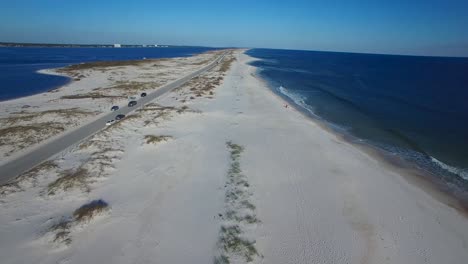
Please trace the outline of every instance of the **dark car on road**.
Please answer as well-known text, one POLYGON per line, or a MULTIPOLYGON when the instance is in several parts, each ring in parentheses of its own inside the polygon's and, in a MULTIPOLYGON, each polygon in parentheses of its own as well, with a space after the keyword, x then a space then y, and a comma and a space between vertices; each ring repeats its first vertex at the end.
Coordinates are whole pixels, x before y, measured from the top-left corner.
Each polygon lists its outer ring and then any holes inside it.
POLYGON ((132 107, 136 105, 137 105, 137 101, 131 101, 128 103, 128 107, 132 107))
POLYGON ((147 93, 143 92, 145 93, 141 93, 141 97, 146 97, 147 95, 147 93))
POLYGON ((124 118, 126 116, 122 114, 120 114, 116 116, 115 119, 116 120, 120 120, 124 118))
POLYGON ((117 111, 119 108, 119 106, 112 106, 111 111, 117 111))

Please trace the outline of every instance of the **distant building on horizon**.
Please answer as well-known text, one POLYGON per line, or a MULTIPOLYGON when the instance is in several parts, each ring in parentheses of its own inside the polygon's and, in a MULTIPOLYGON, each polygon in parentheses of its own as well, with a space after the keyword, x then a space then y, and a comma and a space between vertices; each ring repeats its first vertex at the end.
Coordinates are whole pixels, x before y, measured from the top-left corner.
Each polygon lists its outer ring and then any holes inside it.
POLYGON ((121 44, 114 44, 114 48, 121 48, 121 44))

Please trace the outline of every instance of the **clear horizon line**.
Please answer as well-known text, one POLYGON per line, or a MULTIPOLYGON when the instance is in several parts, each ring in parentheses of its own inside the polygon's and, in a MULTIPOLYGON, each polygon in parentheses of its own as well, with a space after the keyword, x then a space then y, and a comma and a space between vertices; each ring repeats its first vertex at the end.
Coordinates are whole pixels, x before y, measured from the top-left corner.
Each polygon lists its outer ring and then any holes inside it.
POLYGON ((225 46, 192 45, 168 44, 136 44, 114 43, 98 43, 90 44, 68 43, 57 43, 23 42, 1 42, 0 40, 0 45, 6 45, 4 44, 13 45, 53 45, 66 45, 73 46, 71 45, 84 46, 113 46, 114 44, 118 44, 126 46, 146 46, 150 45, 184 47, 194 47, 217 48, 221 49, 228 48, 249 49, 247 50, 256 49, 285 50, 297 51, 316 52, 346 53, 351 54, 380 55, 393 56, 428 57, 451 58, 468 58, 468 55, 464 56, 438 55, 426 55, 403 53, 365 52, 351 51, 326 50, 322 49, 303 49, 281 48, 259 47, 247 47, 225 46))

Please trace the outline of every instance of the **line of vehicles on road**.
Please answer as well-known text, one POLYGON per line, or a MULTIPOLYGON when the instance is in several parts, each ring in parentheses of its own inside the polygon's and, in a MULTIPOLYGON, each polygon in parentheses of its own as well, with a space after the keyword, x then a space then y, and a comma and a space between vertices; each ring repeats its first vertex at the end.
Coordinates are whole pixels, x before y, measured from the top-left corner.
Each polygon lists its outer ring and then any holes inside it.
MULTIPOLYGON (((115 118, 106 122, 106 126, 112 125, 113 124, 117 121, 118 121, 122 119, 126 117, 125 116, 124 114, 117 114, 115 118)), ((128 107, 132 107, 137 105, 137 100, 136 96, 131 96, 133 97, 129 97, 128 107)), ((119 106, 115 105, 111 107, 111 111, 113 111, 114 112, 119 110, 120 108, 119 106)), ((144 92, 139 96, 144 97, 145 97, 148 95, 144 92)))

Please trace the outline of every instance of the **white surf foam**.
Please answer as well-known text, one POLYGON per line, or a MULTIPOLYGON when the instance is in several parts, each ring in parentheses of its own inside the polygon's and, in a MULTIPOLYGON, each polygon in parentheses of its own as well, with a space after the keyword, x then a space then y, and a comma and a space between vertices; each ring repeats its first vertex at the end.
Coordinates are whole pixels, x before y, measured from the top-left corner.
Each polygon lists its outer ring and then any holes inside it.
POLYGON ((464 169, 451 166, 444 163, 440 161, 433 157, 431 157, 431 160, 440 167, 446 170, 463 178, 463 179, 468 181, 468 169, 464 169))
MULTIPOLYGON (((433 165, 428 164, 427 156, 425 156, 417 152, 406 150, 393 146, 379 144, 374 142, 370 144, 382 147, 386 150, 398 155, 402 155, 420 164, 425 164, 433 168, 438 167, 438 168, 456 175, 467 181, 468 181, 468 169, 464 169, 451 166, 444 163, 440 161, 433 157, 429 157, 433 163, 433 165)), ((312 115, 323 121, 321 117, 314 113, 314 108, 311 106, 305 103, 306 97, 299 93, 293 92, 282 86, 279 86, 277 90, 282 94, 289 98, 296 104, 302 108, 306 110, 312 115)), ((327 122, 331 127, 344 132, 348 132, 348 128, 339 126, 333 123, 327 122)), ((368 140, 361 139, 363 142, 368 140)))
POLYGON ((305 103, 306 97, 298 93, 295 93, 288 90, 285 87, 281 86, 277 89, 281 92, 280 93, 286 96, 292 100, 293 102, 309 112, 311 114, 316 117, 318 117, 314 112, 314 110, 312 106, 308 105, 305 103))

